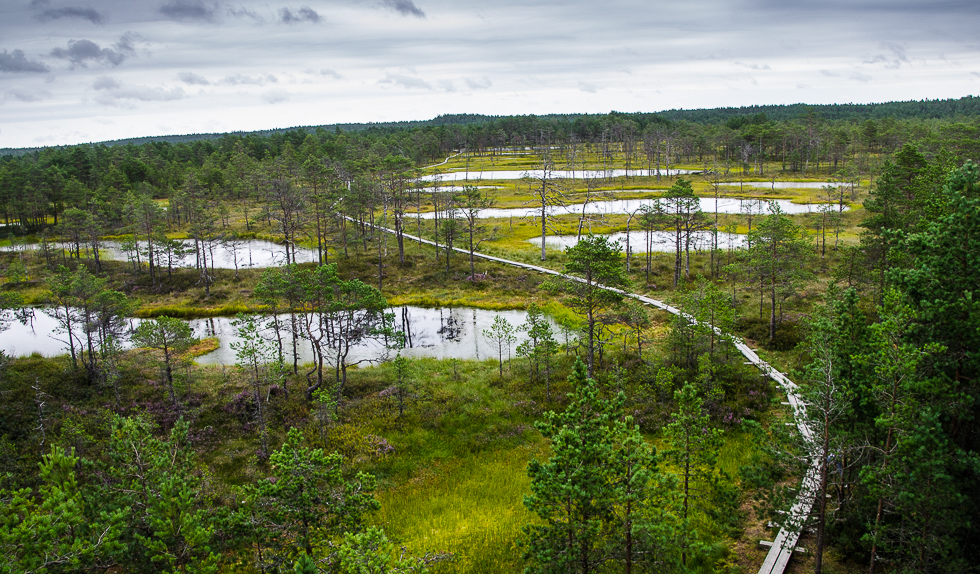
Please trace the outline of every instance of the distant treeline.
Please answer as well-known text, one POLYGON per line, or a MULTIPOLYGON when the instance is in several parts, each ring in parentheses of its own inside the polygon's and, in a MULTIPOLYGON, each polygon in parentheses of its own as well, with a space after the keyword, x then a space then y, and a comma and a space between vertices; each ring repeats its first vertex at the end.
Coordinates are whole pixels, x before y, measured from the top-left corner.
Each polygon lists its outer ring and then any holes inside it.
MULTIPOLYGON (((980 115, 980 98, 971 95, 958 99, 928 100, 859 104, 808 105, 801 104, 714 108, 710 109, 678 109, 652 113, 641 112, 627 113, 613 111, 608 114, 559 114, 515 116, 492 116, 477 114, 445 114, 429 120, 373 123, 352 123, 303 126, 246 132, 212 133, 141 137, 99 142, 91 145, 119 146, 138 145, 154 142, 165 142, 173 144, 233 137, 257 137, 262 138, 294 132, 305 134, 315 134, 320 131, 335 132, 390 132, 429 127, 460 126, 520 126, 534 130, 573 135, 580 141, 592 141, 599 127, 629 119, 641 132, 651 124, 668 125, 678 121, 707 125, 724 124, 734 129, 750 124, 768 121, 789 121, 811 116, 826 120, 860 121, 889 118, 898 119, 957 119, 974 118, 980 115)), ((45 148, 0 148, 0 156, 18 156, 45 148)))

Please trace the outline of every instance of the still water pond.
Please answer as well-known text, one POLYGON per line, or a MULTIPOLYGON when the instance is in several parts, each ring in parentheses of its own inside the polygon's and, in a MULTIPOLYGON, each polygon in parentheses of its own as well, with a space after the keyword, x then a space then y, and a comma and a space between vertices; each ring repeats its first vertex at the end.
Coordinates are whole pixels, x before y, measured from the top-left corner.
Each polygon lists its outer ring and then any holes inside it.
POLYGON ((836 185, 825 182, 784 182, 779 181, 775 182, 724 182, 719 185, 729 187, 737 187, 741 186, 754 188, 771 189, 821 189, 827 186, 834 187, 836 190, 836 185))
MULTIPOLYGON (((476 359, 496 358, 496 351, 481 332, 489 328, 498 314, 516 328, 526 322, 526 311, 491 311, 464 307, 450 308, 425 308, 406 306, 392 308, 397 328, 404 329, 409 337, 407 348, 401 351, 404 356, 417 357, 476 359)), ((67 338, 51 310, 35 309, 24 322, 7 315, 9 322, 6 330, 0 333, 0 348, 13 356, 24 356, 36 353, 50 357, 68 353, 67 338)), ((234 365, 235 355, 229 344, 239 340, 229 317, 190 320, 189 324, 196 337, 217 337, 220 344, 219 349, 195 359, 198 363, 234 365)), ((384 341, 369 340, 353 348, 348 358, 349 364, 364 359, 376 359, 384 349, 384 341)), ((284 351, 291 362, 292 345, 289 333, 290 315, 281 315, 280 320, 284 328, 284 351)), ((297 344, 301 362, 313 361, 313 354, 309 342, 300 339, 297 344)), ((263 334, 272 341, 276 335, 269 326, 263 334)), ((527 337, 518 332, 512 350, 527 337)), ((131 319, 130 324, 133 329, 139 324, 140 319, 131 319)), ((553 328, 558 332, 557 326, 551 322, 553 328)), ((272 318, 268 317, 266 323, 271 323, 272 318)))
MULTIPOLYGON (((656 231, 651 233, 651 243, 649 247, 649 252, 675 252, 675 236, 672 232, 664 231, 656 231)), ((548 248, 560 250, 576 245, 579 240, 577 235, 557 235, 545 237, 545 243, 548 248)), ((718 233, 718 243, 720 249, 740 248, 745 245, 745 234, 718 233)), ((646 233, 642 231, 631 231, 628 235, 629 248, 632 253, 644 253, 648 250, 646 233)), ((713 240, 709 231, 694 233, 690 247, 692 251, 710 249, 713 240)), ((625 253, 627 243, 627 232, 621 232, 608 235, 610 240, 620 242, 625 253)), ((541 237, 540 236, 527 240, 533 244, 540 247, 541 237)))
MULTIPOLYGON (((209 267, 224 269, 236 269, 236 261, 238 269, 270 267, 284 265, 286 260, 286 246, 263 240, 244 240, 215 245, 207 254, 209 267)), ((109 259, 126 261, 130 256, 127 252, 123 251, 119 242, 111 241, 104 244, 99 254, 109 259)), ((175 266, 182 267, 194 267, 196 262, 193 241, 183 240, 184 247, 192 251, 180 259, 175 266)), ((317 262, 317 255, 315 250, 298 247, 295 251, 297 263, 317 262)), ((165 256, 159 255, 157 264, 165 256)), ((142 243, 140 248, 145 250, 146 244, 142 243)), ((142 259, 145 263, 145 255, 141 255, 142 259)))
MULTIPOLYGON (((777 200, 726 198, 718 198, 717 203, 717 212, 727 214, 748 213, 750 209, 753 214, 767 214, 771 206, 778 206, 783 213, 792 214, 818 213, 820 204, 798 204, 785 199, 777 200)), ((642 199, 614 200, 592 202, 588 204, 576 204, 552 207, 549 211, 550 215, 581 214, 583 210, 587 214, 630 214, 644 206, 653 206, 657 199, 642 199)), ((484 218, 533 217, 540 216, 540 208, 522 207, 518 208, 495 208, 480 210, 479 217, 484 218)), ((716 210, 715 198, 700 197, 700 209, 704 212, 713 214, 716 210)), ((434 219, 435 212, 421 213, 422 219, 434 219)), ((444 212, 439 218, 445 217, 444 212)), ((844 210, 849 210, 845 205, 844 210)), ((837 209, 835 204, 832 208, 837 209)))
MULTIPOLYGON (((234 242, 217 243, 207 252, 208 266, 219 269, 235 269, 237 264, 238 269, 274 267, 284 265, 286 260, 286 249, 284 245, 264 240, 242 240, 234 242)), ((122 243, 117 241, 104 241, 100 248, 100 258, 125 261, 133 255, 122 249, 122 243)), ((174 267, 193 267, 197 264, 192 240, 181 240, 186 250, 191 252, 174 262, 174 267)), ((297 246, 295 253, 297 263, 317 262, 317 254, 315 250, 297 246)), ((15 251, 37 249, 39 244, 18 244, 12 245, 0 246, 1 251, 15 251)), ((155 257, 156 265, 166 269, 165 254, 157 251, 155 257)), ((140 242, 140 260, 146 265, 145 243, 140 242)), ((81 249, 84 257, 91 257, 91 250, 82 245, 81 249)), ((62 244, 56 244, 59 250, 62 244)))
MULTIPOLYGON (((531 178, 542 178, 544 173, 542 169, 520 171, 516 170, 460 171, 424 176, 419 179, 423 181, 433 181, 437 180, 449 182, 455 181, 504 180, 514 180, 521 179, 527 176, 531 178)), ((550 177, 568 179, 623 177, 627 175, 626 170, 621 169, 597 170, 553 170, 549 172, 550 177)), ((665 176, 674 175, 696 174, 702 172, 698 170, 672 169, 668 170, 662 169, 660 174, 665 176)), ((630 170, 629 175, 640 177, 651 177, 656 176, 656 170, 630 170)))

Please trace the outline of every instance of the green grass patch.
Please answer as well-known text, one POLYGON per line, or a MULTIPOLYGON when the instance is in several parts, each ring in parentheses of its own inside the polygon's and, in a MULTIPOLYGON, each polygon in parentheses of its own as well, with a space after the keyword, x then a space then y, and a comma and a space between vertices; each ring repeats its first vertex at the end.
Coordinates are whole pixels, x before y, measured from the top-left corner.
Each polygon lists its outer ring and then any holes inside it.
POLYGON ((523 506, 523 496, 530 492, 530 481, 526 472, 527 463, 534 457, 547 457, 543 444, 531 444, 508 449, 478 454, 435 467, 406 484, 382 493, 379 498, 383 507, 374 519, 393 537, 416 553, 433 550, 453 552, 455 561, 441 566, 436 571, 497 574, 520 571, 523 567, 518 541, 522 527, 534 521, 534 515, 523 506))
POLYGON ((135 312, 135 316, 142 318, 153 318, 165 316, 175 318, 190 319, 214 317, 233 316, 239 313, 251 313, 257 309, 238 304, 231 304, 211 307, 202 307, 180 306, 164 305, 148 307, 142 307, 135 312))

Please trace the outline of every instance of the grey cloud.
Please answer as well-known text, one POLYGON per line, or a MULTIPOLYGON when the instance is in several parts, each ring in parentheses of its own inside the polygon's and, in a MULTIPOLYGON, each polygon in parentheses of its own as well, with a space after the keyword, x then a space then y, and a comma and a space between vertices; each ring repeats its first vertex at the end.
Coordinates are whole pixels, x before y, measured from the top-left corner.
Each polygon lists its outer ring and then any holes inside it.
POLYGON ((454 84, 451 80, 440 80, 438 83, 440 88, 447 92, 456 92, 456 88, 454 84))
POLYGON ((739 62, 735 62, 735 64, 749 69, 756 70, 771 70, 770 66, 767 64, 760 65, 756 64, 746 64, 739 62))
POLYGON ((45 90, 31 91, 18 87, 16 87, 6 92, 5 99, 14 99, 23 102, 35 102, 50 98, 51 97, 51 93, 45 90))
POLYGON ((128 31, 122 35, 119 40, 114 46, 117 50, 131 55, 135 54, 135 49, 136 43, 143 40, 143 38, 140 34, 128 31))
POLYGON ((228 10, 228 14, 234 17, 241 18, 250 18, 255 21, 259 22, 263 22, 264 18, 255 12, 244 7, 235 8, 231 6, 228 10))
POLYGON ((96 79, 93 83, 93 88, 97 90, 115 89, 120 87, 118 81, 111 77, 107 76, 103 76, 96 79))
POLYGON ((797 84, 796 88, 799 89, 810 89, 810 86, 807 84, 797 84))
POLYGON ((980 77, 980 72, 972 71, 971 74, 972 75, 980 77))
POLYGON ((947 0, 940 2, 923 2, 919 0, 831 0, 820 3, 815 3, 808 0, 756 0, 755 4, 759 9, 785 11, 799 13, 819 12, 834 15, 838 17, 842 14, 865 13, 871 13, 878 16, 884 11, 914 14, 925 13, 930 14, 939 13, 952 15, 961 14, 980 14, 980 4, 972 0, 947 0))
POLYGON ((479 79, 475 79, 467 77, 463 79, 464 81, 470 89, 487 89, 492 86, 492 82, 488 77, 484 76, 483 78, 479 79))
POLYGON ((339 73, 334 70, 325 68, 319 71, 320 75, 333 77, 335 79, 340 79, 343 77, 339 73))
POLYGON ((419 89, 432 90, 432 86, 420 78, 410 77, 410 76, 387 74, 386 77, 378 82, 380 84, 393 84, 402 86, 411 89, 419 89))
POLYGON ((213 22, 216 14, 216 7, 212 5, 207 5, 200 0, 173 0, 173 1, 160 7, 159 12, 171 19, 182 21, 196 21, 213 22))
POLYGON ((285 101, 289 99, 289 94, 283 90, 272 90, 262 95, 262 99, 268 103, 273 104, 280 103, 285 101))
POLYGON ((264 85, 267 83, 277 83, 278 79, 274 75, 270 74, 265 76, 246 76, 239 74, 235 74, 222 79, 219 83, 229 85, 264 85))
POLYGON ((584 92, 593 93, 593 94, 597 92, 597 87, 595 84, 587 82, 581 82, 581 80, 578 84, 578 89, 584 92))
POLYGON ((318 13, 308 6, 304 6, 296 10, 288 8, 282 8, 279 12, 280 22, 288 24, 307 22, 314 23, 318 23, 322 21, 322 17, 318 13))
POLYGON ((106 18, 103 14, 92 8, 76 7, 65 7, 63 8, 51 9, 45 10, 36 16, 37 20, 44 21, 56 20, 63 18, 75 18, 89 21, 93 24, 100 25, 104 24, 106 18))
POLYGON ((50 0, 32 0, 30 4, 30 9, 40 9, 50 5, 50 0))
POLYGON ((35 60, 28 60, 22 50, 16 49, 9 53, 4 49, 0 55, 0 72, 17 72, 44 73, 49 71, 49 66, 35 60))
POLYGON ((125 86, 113 78, 104 76, 95 80, 92 87, 100 92, 96 99, 99 104, 108 106, 131 105, 135 101, 149 102, 154 101, 170 101, 182 99, 186 94, 181 88, 177 87, 168 90, 160 87, 138 86, 125 86))
POLYGON ((397 12, 404 16, 414 16, 420 18, 425 18, 426 16, 425 12, 415 5, 412 0, 382 0, 380 4, 384 7, 397 12))
POLYGON ((870 82, 873 78, 867 75, 859 73, 856 73, 849 76, 850 79, 864 83, 870 82))
POLYGON ((821 69, 820 72, 823 75, 829 77, 839 77, 840 75, 839 73, 833 72, 825 69, 821 69))
POLYGON ((203 77, 189 72, 182 72, 177 75, 179 79, 186 84, 191 85, 209 85, 210 81, 203 77))
POLYGON ((66 48, 56 48, 51 51, 52 56, 62 59, 67 59, 74 65, 86 66, 86 61, 96 61, 105 63, 113 66, 117 66, 125 60, 126 55, 109 48, 101 48, 96 44, 89 40, 81 39, 83 40, 70 40, 66 48))
POLYGON ((887 68, 898 68, 904 63, 909 63, 909 60, 905 53, 905 49, 900 45, 890 42, 883 42, 879 46, 890 51, 891 55, 878 54, 864 61, 865 64, 874 64, 881 63, 887 68))

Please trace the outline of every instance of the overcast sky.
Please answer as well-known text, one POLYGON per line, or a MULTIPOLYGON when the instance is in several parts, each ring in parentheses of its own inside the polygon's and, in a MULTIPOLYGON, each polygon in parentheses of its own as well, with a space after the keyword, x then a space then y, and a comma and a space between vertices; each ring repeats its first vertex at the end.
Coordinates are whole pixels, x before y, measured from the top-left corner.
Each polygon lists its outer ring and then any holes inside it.
POLYGON ((444 113, 522 114, 659 110, 761 104, 878 102, 895 100, 956 98, 980 92, 980 0, 692 0, 688 1, 576 0, 299 0, 293 4, 184 0, 3 0, 0 4, 0 148, 66 144, 155 135, 252 130, 336 123, 428 119, 444 113))

